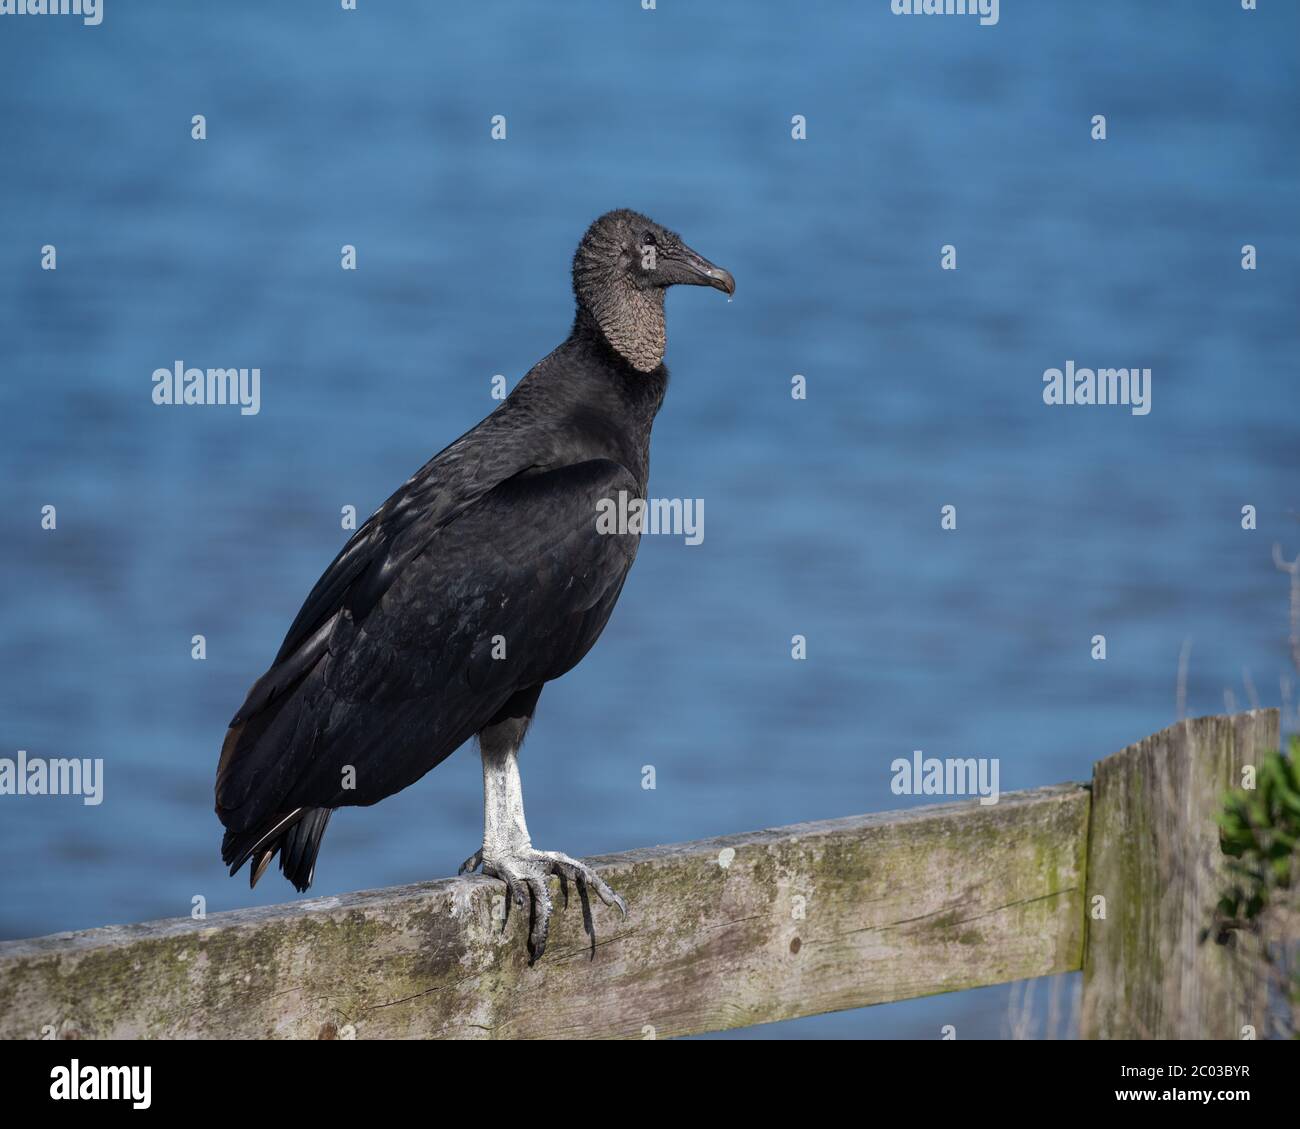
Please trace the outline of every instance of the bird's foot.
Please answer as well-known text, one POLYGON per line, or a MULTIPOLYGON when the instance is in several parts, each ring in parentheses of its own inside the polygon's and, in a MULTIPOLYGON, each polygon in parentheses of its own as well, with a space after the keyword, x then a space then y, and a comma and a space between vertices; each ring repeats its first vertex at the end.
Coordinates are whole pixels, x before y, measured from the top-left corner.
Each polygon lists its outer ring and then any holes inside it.
POLYGON ((505 919, 508 923, 510 902, 522 910, 526 900, 532 904, 528 945, 531 962, 538 960, 545 950, 553 907, 548 888, 548 879, 552 874, 559 877, 565 905, 568 901, 568 881, 573 880, 578 890, 583 909, 584 925, 588 934, 594 936, 587 889, 593 889, 606 906, 616 906, 625 918, 628 911, 624 899, 610 888, 589 866, 560 852, 535 850, 530 846, 487 854, 481 849, 465 860, 459 870, 462 875, 471 872, 481 865, 485 875, 498 878, 506 884, 507 892, 505 919))

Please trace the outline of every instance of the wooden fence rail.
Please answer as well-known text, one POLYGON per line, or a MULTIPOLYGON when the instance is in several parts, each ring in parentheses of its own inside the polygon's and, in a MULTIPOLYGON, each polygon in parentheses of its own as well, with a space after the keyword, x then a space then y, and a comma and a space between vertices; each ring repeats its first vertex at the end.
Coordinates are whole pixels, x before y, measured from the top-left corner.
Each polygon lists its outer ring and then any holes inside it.
POLYGON ((585 935, 578 900, 555 916, 546 956, 529 968, 522 935, 527 914, 514 913, 503 933, 501 884, 478 876, 188 919, 113 927, 0 944, 0 1037, 632 1037, 665 1037, 725 1029, 1085 969, 1082 1034, 1095 1037, 1236 1037, 1253 1004, 1216 946, 1196 943, 1217 895, 1218 857, 1212 814, 1241 766, 1278 742, 1277 710, 1184 721, 1099 763, 1091 785, 1065 784, 1004 795, 995 806, 968 802, 817 822, 679 845, 636 850, 592 860, 631 906, 626 922, 597 907, 595 943, 585 935))

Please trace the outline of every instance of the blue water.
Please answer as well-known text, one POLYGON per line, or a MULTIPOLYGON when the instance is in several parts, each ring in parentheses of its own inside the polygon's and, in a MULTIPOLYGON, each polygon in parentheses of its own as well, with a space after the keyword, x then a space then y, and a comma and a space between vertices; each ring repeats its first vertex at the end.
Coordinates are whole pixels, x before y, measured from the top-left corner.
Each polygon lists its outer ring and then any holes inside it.
MULTIPOLYGON (((586 662, 545 692, 523 762, 530 826, 539 844, 589 854, 907 805, 890 791, 889 761, 908 752, 1000 757, 1003 790, 1089 777, 1092 761, 1174 720, 1178 652, 1191 639, 1188 712, 1220 712, 1226 695, 1279 705, 1286 673, 1286 582, 1269 561, 1272 542, 1299 553, 1297 371, 1300 9, 1290 4, 1005 2, 996 28, 959 18, 892 17, 887 0, 851 4, 495 3, 464 10, 416 4, 108 2, 100 28, 57 17, 0 17, 0 564, 5 596, 0 652, 0 755, 104 757, 106 802, 0 797, 0 937, 186 914, 196 893, 215 911, 292 898, 276 874, 253 892, 221 868, 211 786, 225 723, 270 659, 307 590, 342 543, 341 506, 367 514, 426 458, 490 411, 493 373, 515 381, 568 332, 570 253, 589 220, 616 205, 644 209, 737 276, 736 300, 694 288, 669 296, 670 391, 654 435, 651 493, 706 500, 704 545, 648 536, 608 631, 586 662), (153 405, 150 374, 180 359, 188 365, 261 367, 262 411, 153 405), (1153 369, 1152 412, 1043 405, 1041 375, 1066 363, 1153 369), (1092 114, 1108 115, 1109 140, 1089 140, 1092 114), (1243 243, 1259 247, 1259 271, 1239 269, 1243 243), (339 270, 342 244, 357 246, 360 270, 339 270), (957 246, 958 271, 939 271, 941 245, 957 246), (208 141, 189 139, 193 114, 207 115, 208 141), (958 507, 958 531, 939 529, 943 504, 958 507), (38 269, 45 243, 57 246, 58 271, 38 269), (790 660, 792 634, 808 637, 807 661, 790 660), (791 115, 806 115, 808 140, 790 140, 791 115), (507 115, 508 141, 488 137, 496 113, 507 115), (808 400, 791 400, 793 373, 807 376, 808 400), (38 526, 45 504, 57 505, 57 531, 38 526), (1106 662, 1089 658, 1096 633, 1108 637, 1106 662), (207 636, 207 660, 189 657, 195 633, 207 636)), ((467 747, 406 793, 333 820, 312 892, 324 895, 448 875, 481 836, 479 765, 467 747)), ((748 1034, 933 1036, 950 1021, 966 1036, 1004 1034, 1007 988, 798 1021, 748 1034)))

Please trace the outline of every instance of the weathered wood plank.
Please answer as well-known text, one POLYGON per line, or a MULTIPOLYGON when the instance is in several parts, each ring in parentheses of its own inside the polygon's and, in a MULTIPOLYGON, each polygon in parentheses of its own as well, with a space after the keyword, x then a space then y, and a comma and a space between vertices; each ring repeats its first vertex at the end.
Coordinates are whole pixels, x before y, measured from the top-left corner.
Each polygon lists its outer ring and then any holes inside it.
POLYGON ((593 859, 630 904, 626 923, 597 904, 595 950, 584 938, 577 899, 553 921, 550 948, 535 968, 526 964, 521 913, 499 929, 500 884, 484 878, 450 880, 189 920, 108 928, 0 945, 0 1037, 38 1038, 46 1024, 70 1037, 661 1037, 741 1026, 1074 970, 1082 965, 1084 875, 1090 793, 1078 784, 1005 795, 992 807, 971 802, 821 822, 593 859))
POLYGON ((1260 751, 1279 747, 1279 715, 1277 709, 1185 720, 1113 755, 1095 765, 1087 882, 1090 910, 1093 897, 1105 897, 1105 919, 1089 915, 1081 1030, 1084 1038, 1240 1038, 1244 1023, 1264 1024, 1254 1012, 1258 993, 1250 963, 1232 959, 1232 953, 1212 943, 1201 945, 1198 939, 1223 888, 1223 864, 1215 818, 1226 790, 1241 785, 1240 766, 1255 762, 1260 751))

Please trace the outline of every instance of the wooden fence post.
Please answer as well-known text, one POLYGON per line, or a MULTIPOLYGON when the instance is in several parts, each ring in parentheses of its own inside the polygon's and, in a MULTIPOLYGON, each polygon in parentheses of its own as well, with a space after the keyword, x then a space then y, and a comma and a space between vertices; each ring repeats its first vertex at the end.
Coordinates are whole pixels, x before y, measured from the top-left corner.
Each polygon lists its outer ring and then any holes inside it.
POLYGON ((1247 1024, 1264 1030, 1257 974, 1249 960, 1234 959, 1234 947, 1199 942, 1223 887, 1223 862, 1215 818, 1226 790, 1242 785, 1241 766, 1256 763, 1262 752, 1279 747, 1279 713, 1274 709, 1182 721, 1094 765, 1085 904, 1087 920, 1081 1038, 1198 1038, 1240 1039, 1247 1024))
POLYGON ((1224 792, 1241 783, 1240 768, 1279 744, 1279 714, 1270 710, 1181 722, 1095 765, 1092 787, 1067 784, 1004 795, 996 805, 967 802, 803 824, 672 846, 639 849, 593 861, 630 900, 628 922, 597 911, 598 941, 585 936, 577 903, 557 915, 544 959, 530 967, 523 946, 526 914, 500 920, 501 884, 479 876, 283 905, 0 943, 0 1038, 211 1037, 660 1037, 711 1031, 1084 969, 1081 1034, 1085 1038, 1241 1038, 1247 1024, 1267 1035, 1254 938, 1239 936, 1234 947, 1199 942, 1221 892, 1224 868, 1215 819, 1224 792))

